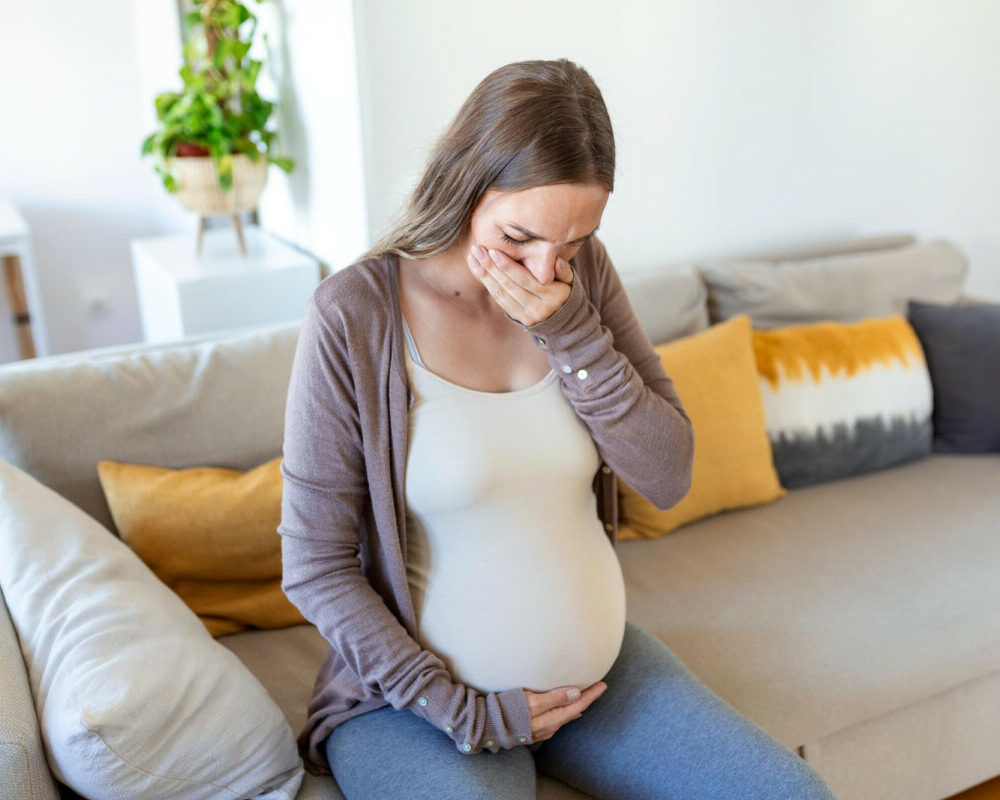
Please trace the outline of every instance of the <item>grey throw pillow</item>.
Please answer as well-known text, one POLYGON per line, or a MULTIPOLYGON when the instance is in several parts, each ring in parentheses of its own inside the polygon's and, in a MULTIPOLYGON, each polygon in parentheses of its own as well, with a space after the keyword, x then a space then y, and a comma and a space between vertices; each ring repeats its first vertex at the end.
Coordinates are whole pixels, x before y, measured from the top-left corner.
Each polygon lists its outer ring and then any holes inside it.
POLYGON ((632 308, 644 331, 654 345, 691 335, 709 327, 707 308, 707 294, 705 284, 692 265, 680 265, 668 270, 657 268, 646 271, 637 271, 621 274, 621 279, 632 308))
POLYGON ((943 305, 911 300, 908 304, 908 320, 915 330, 924 350, 932 382, 934 397, 932 421, 933 429, 933 451, 938 452, 1000 452, 1000 304, 964 305, 943 305))
POLYGON ((968 272, 966 255, 950 241, 938 240, 884 251, 841 254, 827 257, 775 262, 735 259, 706 262, 698 267, 708 289, 708 311, 712 323, 743 313, 750 314, 755 330, 826 321, 856 322, 866 318, 906 314, 906 301, 910 298, 933 303, 954 303, 960 297, 968 272))

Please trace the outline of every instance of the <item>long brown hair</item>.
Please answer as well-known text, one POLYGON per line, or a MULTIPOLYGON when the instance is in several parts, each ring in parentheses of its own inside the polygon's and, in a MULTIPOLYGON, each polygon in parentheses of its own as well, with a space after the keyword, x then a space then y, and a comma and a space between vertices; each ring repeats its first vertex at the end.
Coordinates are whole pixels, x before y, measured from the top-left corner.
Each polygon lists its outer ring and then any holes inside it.
POLYGON ((534 60, 511 63, 494 70, 478 84, 434 146, 427 167, 408 200, 402 215, 361 258, 394 253, 415 259, 431 257, 446 250, 462 236, 481 197, 488 188, 512 192, 537 186, 573 182, 596 183, 614 191, 615 145, 611 122, 600 90, 586 69, 564 58, 550 61, 534 60))

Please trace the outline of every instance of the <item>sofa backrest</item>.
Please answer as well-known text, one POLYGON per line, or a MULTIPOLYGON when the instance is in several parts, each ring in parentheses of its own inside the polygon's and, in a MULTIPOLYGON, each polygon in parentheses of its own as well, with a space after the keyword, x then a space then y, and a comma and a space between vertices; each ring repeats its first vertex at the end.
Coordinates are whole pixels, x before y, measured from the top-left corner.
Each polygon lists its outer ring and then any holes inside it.
MULTIPOLYGON (((910 233, 900 233, 860 237, 849 239, 835 239, 817 242, 813 244, 762 250, 720 257, 724 260, 735 258, 753 260, 775 261, 800 260, 855 253, 878 251, 903 247, 917 243, 917 236, 910 233)), ((702 260, 709 263, 717 259, 712 258, 702 260)))
POLYGON ((698 272, 702 266, 735 258, 758 262, 763 261, 779 262, 896 249, 916 243, 917 237, 912 234, 904 233, 817 242, 813 244, 759 251, 738 255, 701 259, 696 262, 682 262, 641 270, 622 271, 621 277, 636 316, 652 342, 658 344, 695 333, 711 325, 707 287, 698 272))
POLYGON ((205 465, 247 470, 281 454, 286 396, 299 326, 297 322, 197 336, 177 343, 119 346, 16 362, 0 367, 0 457, 24 470, 71 501, 116 533, 95 467, 103 459, 179 468, 205 465))
MULTIPOLYGON (((247 470, 281 454, 286 396, 300 323, 295 322, 194 336, 174 343, 124 345, 32 359, 0 366, 0 456, 63 495, 116 533, 95 467, 103 459, 178 468, 208 466, 247 470)), ((622 279, 640 323, 654 343, 665 342, 708 327, 705 288, 693 266, 678 266, 622 273, 622 279)), ((751 255, 758 259, 799 258, 907 245, 916 238, 907 235, 850 240, 751 255)))

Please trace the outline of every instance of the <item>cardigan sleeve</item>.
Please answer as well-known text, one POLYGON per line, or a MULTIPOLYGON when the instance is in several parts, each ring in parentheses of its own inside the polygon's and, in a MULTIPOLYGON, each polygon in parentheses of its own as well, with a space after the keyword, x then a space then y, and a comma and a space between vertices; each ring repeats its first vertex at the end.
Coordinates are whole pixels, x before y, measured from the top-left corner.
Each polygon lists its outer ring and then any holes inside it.
POLYGON ((620 278, 599 238, 591 237, 588 251, 581 250, 572 266, 574 277, 569 297, 551 316, 529 327, 514 321, 519 327, 531 333, 537 346, 548 353, 550 362, 560 375, 563 391, 590 432, 605 463, 628 484, 663 511, 676 505, 690 490, 694 450, 693 426, 674 384, 635 315, 620 278), (578 270, 588 270, 589 294, 578 270))
POLYGON ((362 538, 369 559, 378 548, 376 531, 364 530, 369 496, 368 469, 379 470, 379 465, 366 464, 359 409, 345 336, 334 332, 337 321, 324 319, 312 299, 306 309, 295 354, 286 405, 283 458, 280 467, 283 478, 281 520, 277 531, 282 535, 283 591, 308 621, 312 622, 374 696, 382 695, 395 709, 407 708, 450 735, 461 753, 493 752, 531 742, 530 708, 521 688, 485 693, 455 681, 441 658, 414 640, 362 571, 362 538))

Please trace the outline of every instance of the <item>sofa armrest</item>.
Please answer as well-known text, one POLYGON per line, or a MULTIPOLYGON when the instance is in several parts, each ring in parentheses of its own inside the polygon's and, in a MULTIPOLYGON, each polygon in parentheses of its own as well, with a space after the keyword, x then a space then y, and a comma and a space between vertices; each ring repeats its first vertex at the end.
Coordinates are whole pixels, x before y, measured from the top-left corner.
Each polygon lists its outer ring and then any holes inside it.
POLYGON ((48 768, 28 677, 17 636, 4 599, 0 589, 0 800, 58 800, 59 794, 55 780, 48 768))

